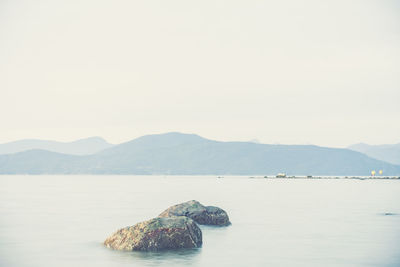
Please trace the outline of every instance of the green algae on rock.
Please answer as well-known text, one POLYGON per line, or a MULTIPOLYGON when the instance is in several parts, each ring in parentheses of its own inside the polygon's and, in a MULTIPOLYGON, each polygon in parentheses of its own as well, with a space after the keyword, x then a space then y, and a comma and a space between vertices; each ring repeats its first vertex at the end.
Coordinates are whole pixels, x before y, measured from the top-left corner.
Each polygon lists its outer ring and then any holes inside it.
POLYGON ((188 217, 192 219, 199 224, 205 225, 209 225, 226 226, 231 224, 228 216, 226 212, 222 209, 217 207, 211 206, 204 206, 199 202, 195 200, 190 201, 186 202, 172 206, 160 214, 159 217, 164 217, 162 218, 173 216, 184 216, 188 217))
POLYGON ((139 223, 133 226, 129 226, 121 229, 116 232, 104 241, 104 246, 118 250, 139 251, 155 251, 175 249, 186 248, 196 248, 202 246, 202 232, 195 222, 191 218, 180 216, 172 216, 174 217, 158 218, 154 218, 150 220, 139 223))

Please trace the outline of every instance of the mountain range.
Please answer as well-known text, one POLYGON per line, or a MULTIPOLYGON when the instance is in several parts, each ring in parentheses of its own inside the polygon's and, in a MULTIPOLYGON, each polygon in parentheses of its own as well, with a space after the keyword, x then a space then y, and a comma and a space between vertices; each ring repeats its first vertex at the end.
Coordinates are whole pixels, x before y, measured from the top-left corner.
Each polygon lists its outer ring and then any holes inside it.
MULTIPOLYGON (((15 153, 0 155, 0 174, 140 174, 203 175, 269 175, 284 172, 290 175, 369 175, 371 170, 383 170, 385 175, 400 175, 400 166, 372 158, 362 153, 348 149, 330 148, 311 145, 272 145, 249 142, 223 142, 206 139, 194 134, 185 134, 173 132, 164 134, 148 135, 117 145, 112 145, 102 141, 95 143, 101 145, 72 150, 64 149, 62 153, 46 150, 42 147, 15 153), (71 153, 67 154, 67 151, 74 151, 75 155, 71 153), (95 151, 90 155, 87 151, 95 151)), ((95 140, 86 139, 90 144, 95 140)), ((79 144, 86 144, 80 140, 79 144)))
POLYGON ((373 158, 374 158, 388 162, 393 164, 400 165, 400 143, 396 144, 371 145, 369 145, 364 143, 360 143, 358 144, 352 145, 348 147, 349 149, 363 153, 373 158))
POLYGON ((94 154, 101 151, 105 149, 114 146, 100 137, 89 137, 91 138, 81 139, 76 141, 70 142, 62 142, 45 140, 31 139, 26 139, 7 143, 3 144, 0 144, 0 154, 8 154, 21 152, 34 149, 38 149, 61 153, 65 154, 78 155, 85 155, 94 154))

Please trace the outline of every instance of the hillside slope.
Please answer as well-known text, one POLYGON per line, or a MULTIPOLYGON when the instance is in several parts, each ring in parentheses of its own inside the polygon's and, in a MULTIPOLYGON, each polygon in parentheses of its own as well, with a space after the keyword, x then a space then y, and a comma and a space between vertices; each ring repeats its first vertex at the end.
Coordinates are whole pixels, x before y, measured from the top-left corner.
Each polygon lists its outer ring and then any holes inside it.
POLYGON ((363 144, 365 143, 361 143, 353 145, 352 145, 348 147, 349 149, 363 153, 373 158, 385 161, 394 164, 400 165, 400 143, 396 144, 373 145, 363 144))

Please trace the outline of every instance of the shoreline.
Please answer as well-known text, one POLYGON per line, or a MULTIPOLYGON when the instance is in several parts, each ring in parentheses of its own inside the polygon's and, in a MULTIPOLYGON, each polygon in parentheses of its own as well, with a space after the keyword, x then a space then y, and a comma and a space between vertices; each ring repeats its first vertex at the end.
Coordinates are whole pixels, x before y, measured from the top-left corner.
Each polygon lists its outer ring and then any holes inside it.
POLYGON ((254 178, 254 179, 258 178, 269 179, 316 179, 348 179, 367 180, 400 180, 400 176, 374 176, 376 177, 370 176, 291 176, 283 177, 269 176, 266 176, 262 177, 248 177, 250 178, 254 178))

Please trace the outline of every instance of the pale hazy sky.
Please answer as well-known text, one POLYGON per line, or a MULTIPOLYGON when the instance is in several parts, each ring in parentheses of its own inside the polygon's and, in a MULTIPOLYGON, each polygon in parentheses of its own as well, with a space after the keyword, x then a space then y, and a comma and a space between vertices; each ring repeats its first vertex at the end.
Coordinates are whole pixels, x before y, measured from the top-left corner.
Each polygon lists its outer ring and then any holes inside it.
POLYGON ((263 143, 312 144, 340 147, 359 142, 375 143, 400 143, 400 4, 397 0, 268 1, 204 0, 82 1, 56 0, 38 1, 0 0, 0 143, 26 138, 35 138, 68 141, 95 135, 100 136, 113 143, 123 142, 145 134, 175 131, 198 134, 211 139, 224 140, 246 140, 257 139, 263 143))

